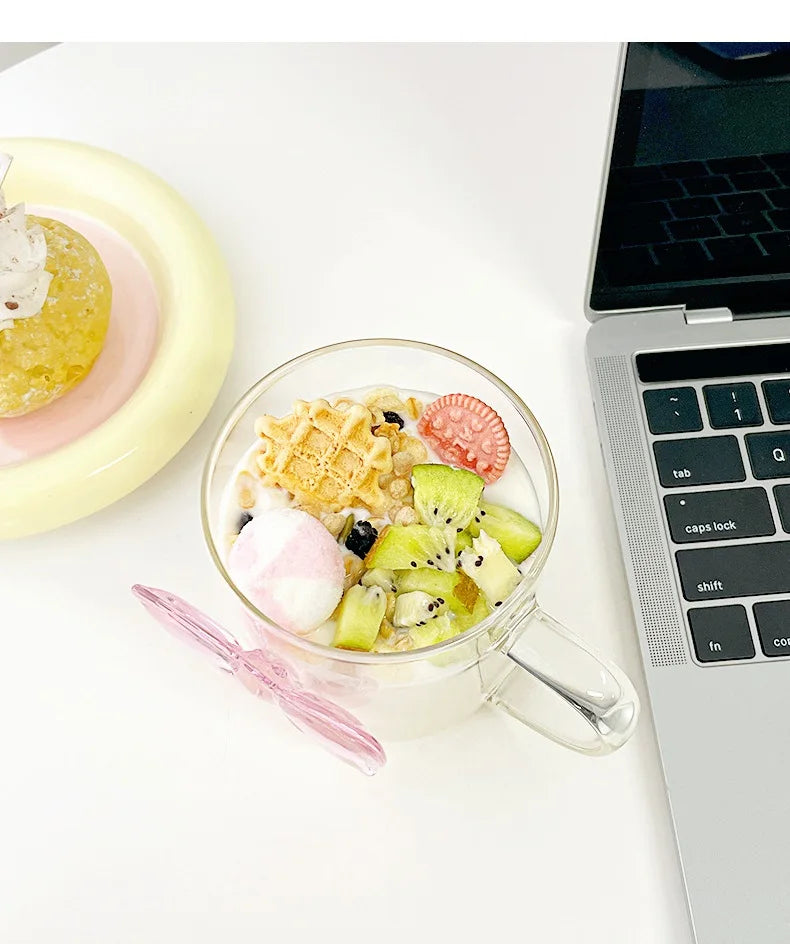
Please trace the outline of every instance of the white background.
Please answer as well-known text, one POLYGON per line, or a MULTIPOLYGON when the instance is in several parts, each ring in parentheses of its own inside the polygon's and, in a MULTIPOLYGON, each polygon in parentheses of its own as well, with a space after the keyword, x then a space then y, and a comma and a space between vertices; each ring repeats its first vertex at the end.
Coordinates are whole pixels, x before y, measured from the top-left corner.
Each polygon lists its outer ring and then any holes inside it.
POLYGON ((0 940, 5 944, 133 944, 334 940, 361 942, 530 940, 560 944, 684 944, 691 940, 649 708, 632 743, 610 758, 592 760, 564 751, 490 708, 432 739, 388 746, 389 765, 369 781, 302 738, 278 713, 160 631, 132 598, 128 586, 137 581, 168 587, 232 625, 236 608, 214 573, 201 539, 198 510, 199 471, 213 434, 237 396, 267 370, 302 350, 345 338, 384 334, 437 342, 473 356, 507 380, 532 406, 553 444, 561 482, 561 516, 556 544, 542 582, 542 604, 626 667, 646 697, 584 370, 583 294, 617 53, 615 46, 249 46, 58 46, 0 75, 3 134, 68 137, 110 148, 143 163, 181 191, 213 229, 231 267, 238 303, 238 343, 227 381, 209 420, 165 471, 114 507, 53 533, 0 545, 0 629, 0 940))

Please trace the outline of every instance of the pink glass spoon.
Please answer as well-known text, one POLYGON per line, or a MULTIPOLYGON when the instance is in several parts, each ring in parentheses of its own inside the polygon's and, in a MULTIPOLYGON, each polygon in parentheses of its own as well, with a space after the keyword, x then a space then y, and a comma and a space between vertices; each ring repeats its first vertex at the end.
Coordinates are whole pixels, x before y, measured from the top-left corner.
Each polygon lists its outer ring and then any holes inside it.
POLYGON ((343 708, 302 688, 289 671, 287 666, 262 649, 244 650, 230 633, 184 600, 166 591, 137 584, 132 587, 132 592, 154 618, 175 636, 188 643, 210 651, 255 695, 273 699, 297 728, 318 738, 323 745, 337 756, 367 775, 374 775, 386 762, 385 752, 379 742, 363 728, 358 720, 343 708))

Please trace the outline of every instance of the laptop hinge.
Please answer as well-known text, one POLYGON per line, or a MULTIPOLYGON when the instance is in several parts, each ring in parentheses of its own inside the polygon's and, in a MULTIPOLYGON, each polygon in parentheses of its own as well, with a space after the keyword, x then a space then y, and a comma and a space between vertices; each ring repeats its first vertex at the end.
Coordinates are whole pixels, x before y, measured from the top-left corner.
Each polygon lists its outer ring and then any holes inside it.
POLYGON ((703 324, 729 322, 733 322, 733 314, 727 307, 717 308, 690 310, 684 310, 685 321, 689 324, 703 324))

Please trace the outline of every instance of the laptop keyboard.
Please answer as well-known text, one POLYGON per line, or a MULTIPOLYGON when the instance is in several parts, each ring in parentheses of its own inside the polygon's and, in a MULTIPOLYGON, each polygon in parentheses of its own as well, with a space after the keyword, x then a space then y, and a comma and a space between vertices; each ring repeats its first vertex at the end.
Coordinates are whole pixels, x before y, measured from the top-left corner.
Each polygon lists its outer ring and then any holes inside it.
POLYGON ((687 626, 697 660, 704 665, 790 657, 790 481, 790 407, 790 377, 750 380, 692 381, 677 385, 642 383, 640 388, 669 539, 672 548, 687 626))
POLYGON ((695 281, 739 276, 790 272, 790 152, 617 168, 611 172, 601 233, 600 262, 611 285, 695 281))

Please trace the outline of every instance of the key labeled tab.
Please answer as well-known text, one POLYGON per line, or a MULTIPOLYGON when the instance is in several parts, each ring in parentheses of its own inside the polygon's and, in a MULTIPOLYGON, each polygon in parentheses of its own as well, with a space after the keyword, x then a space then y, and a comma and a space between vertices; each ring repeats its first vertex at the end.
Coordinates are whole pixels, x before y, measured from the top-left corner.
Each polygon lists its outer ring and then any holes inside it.
POLYGON ((755 387, 751 382, 728 384, 708 385, 703 388, 703 392, 712 428, 720 429, 762 425, 763 419, 755 387))
POLYGON ((675 388, 646 390, 643 395, 648 423, 651 432, 656 435, 681 433, 701 430, 703 426, 696 391, 692 386, 675 388))
POLYGON ((684 598, 689 601, 702 601, 790 592, 790 542, 763 542, 759 543, 683 550, 675 552, 684 598))
POLYGON ((790 656, 790 601, 782 600, 754 604, 753 610, 761 646, 765 655, 771 657, 790 656))
POLYGON ((740 605, 732 605, 689 609, 688 614, 691 633, 697 658, 702 662, 714 662, 749 659, 754 657, 755 652, 745 608, 740 605))
POLYGON ((684 543, 721 540, 731 540, 775 534, 775 527, 767 494, 763 488, 743 488, 738 489, 666 495, 664 499, 665 508, 672 538, 675 543, 684 543))
POLYGON ((745 440, 750 462, 755 479, 783 478, 790 477, 790 432, 777 432, 746 434, 745 440))
POLYGON ((720 436, 657 441, 653 446, 660 482, 665 488, 670 488, 744 481, 746 476, 737 439, 733 436, 720 436))

